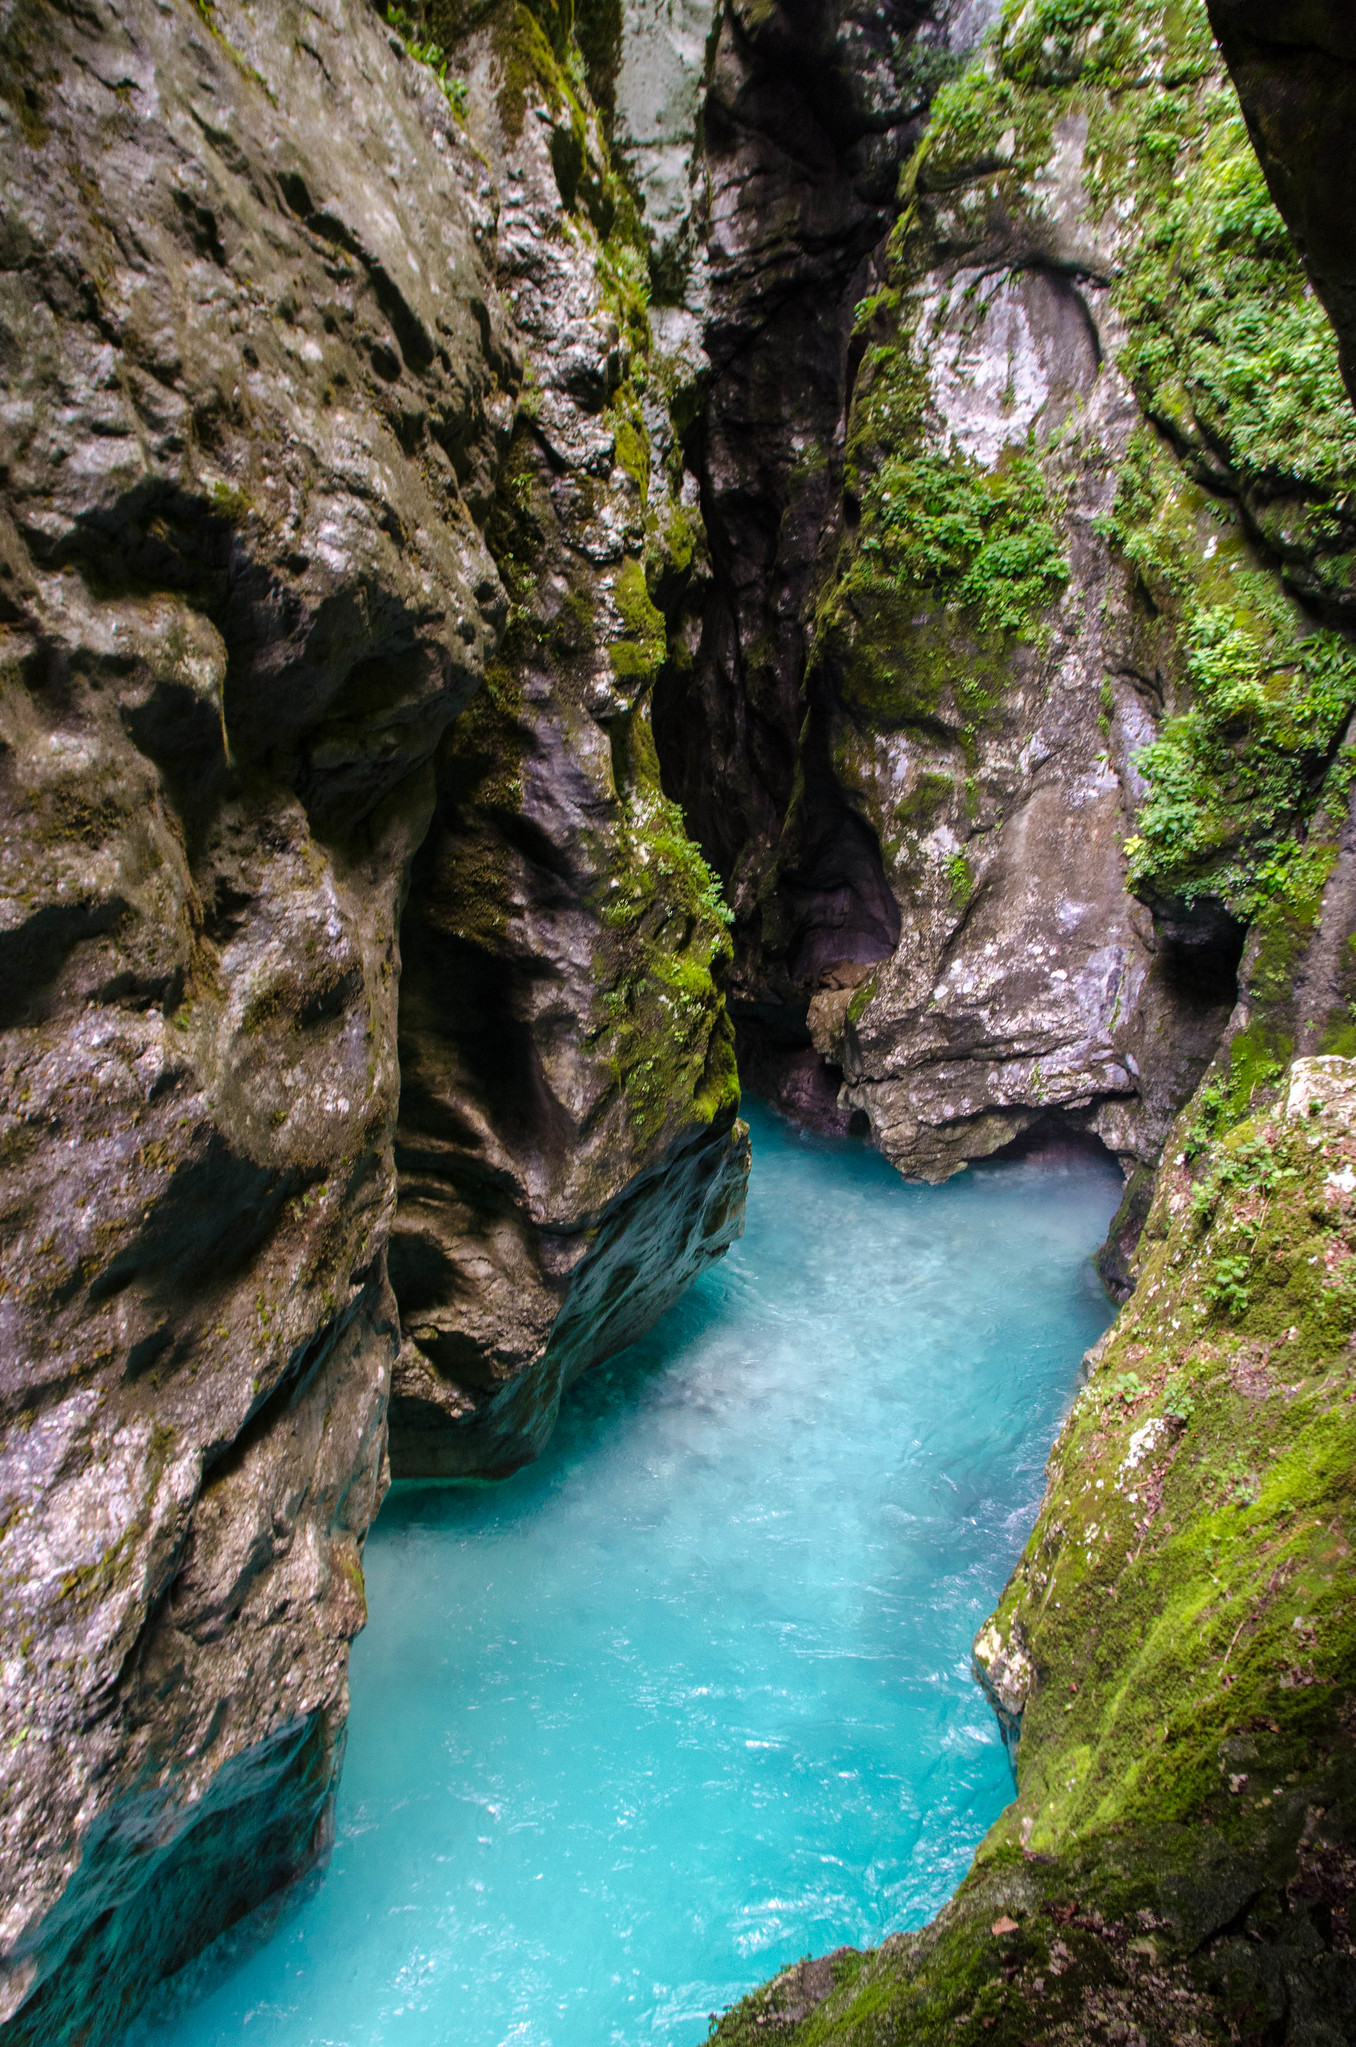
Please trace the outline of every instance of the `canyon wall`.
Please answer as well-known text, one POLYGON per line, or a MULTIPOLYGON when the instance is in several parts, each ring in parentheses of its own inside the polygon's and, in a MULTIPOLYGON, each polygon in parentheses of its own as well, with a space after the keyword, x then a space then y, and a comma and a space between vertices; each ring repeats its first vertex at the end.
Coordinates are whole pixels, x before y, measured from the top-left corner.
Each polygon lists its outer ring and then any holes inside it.
POLYGON ((361 1544, 387 1481, 387 1402, 394 1379, 397 1469, 505 1471, 539 1448, 569 1374, 638 1333, 739 1229, 747 1155, 719 977, 729 946, 719 894, 658 782, 646 706, 702 536, 682 493, 669 409, 684 389, 653 354, 635 209, 614 175, 569 20, 510 6, 482 19, 453 78, 443 53, 368 5, 9 4, 0 11, 3 214, 0 609, 4 681, 4 1447, 0 1468, 6 1716, 1 1813, 0 2013, 7 2042, 107 2038, 159 1979, 325 1854, 343 1736, 348 1642, 364 1620, 361 1544))
MULTIPOLYGON (((0 0, 4 958, 4 1647, 10 1727, 0 1798, 4 2039, 108 2039, 157 1981, 324 1856, 342 1743, 348 1642, 364 1618, 360 1547, 389 1473, 503 1475, 541 1450, 569 1379, 638 1334, 739 1230, 748 1157, 735 1066, 804 1122, 864 1130, 906 1174, 933 1179, 1051 1126, 1101 1140, 1131 1173, 1105 1269, 1136 1306, 1067 1432, 1043 1521, 981 1661, 1021 1740, 1024 1791, 1070 1759, 1076 1797, 1020 1806, 950 1918, 807 2019, 836 1972, 782 1988, 725 2024, 868 2040, 906 2011, 1014 2042, 1035 2022, 979 1923, 992 1908, 1088 1933, 1080 1983, 1123 1962, 1121 1900, 1153 1947, 1187 1834, 1155 1865, 1153 1828, 1221 1824, 1200 1757, 1275 1731, 1285 1815, 1347 1796, 1322 1543, 1346 1541, 1339 1451, 1347 1136, 1340 1075, 1290 1063, 1355 1050, 1351 418, 1329 329, 1265 187, 1202 3, 925 0, 383 7, 360 0, 0 0), (1239 1608, 1249 1684, 1165 1707, 1191 1768, 1104 1805, 1128 1752, 1111 1719, 1121 1652, 1029 1612, 1042 1545, 1149 1428, 1153 1485, 1188 1491, 1123 1548, 1074 1543, 1084 1604, 1124 1597, 1147 1635, 1211 1584, 1220 1515, 1264 1500, 1257 1415, 1317 1446, 1283 1565, 1312 1683, 1239 1608), (1285 1259, 1239 1192, 1251 1160, 1312 1250, 1285 1259), (1165 1287, 1198 1346, 1146 1329, 1165 1287), (1138 1843, 1120 1891, 1104 1852, 1120 1827, 1138 1843)), ((1254 1797, 1240 1841, 1265 1841, 1272 1917, 1163 1935, 1186 2025, 1299 1994, 1284 1956, 1228 1988, 1259 1943, 1345 1953, 1345 1835, 1276 1831, 1254 1797)), ((1341 239, 1287 152, 1301 89, 1268 114, 1270 27, 1218 0, 1249 121, 1340 325, 1341 239)), ((1148 2027, 1149 1991, 1116 2009, 1104 2024, 1148 2027)), ((1258 1521, 1236 1554, 1281 1541, 1258 1521)))
MULTIPOLYGON (((1337 2043, 1355 2028, 1351 1547, 1356 1528, 1352 1423, 1354 1002, 1350 489, 1356 447, 1335 344, 1300 259, 1343 321, 1317 232, 1295 245, 1272 204, 1201 9, 1026 3, 1010 7, 980 62, 937 96, 875 293, 861 308, 855 532, 813 627, 837 699, 841 752, 892 859, 884 763, 959 730, 982 797, 1018 675, 1025 731, 1045 750, 1062 646, 1066 760, 1078 762, 1076 649, 1101 647, 1101 789, 1120 783, 1123 878, 1099 925, 1128 910, 1142 953, 1139 1015, 1158 1024, 1124 1062, 1135 1087, 1063 1102, 1126 1156, 1159 1162, 1130 1181, 1111 1274, 1133 1298, 1085 1363, 1085 1385, 1054 1448, 1037 1525, 996 1613, 975 1642, 975 1667, 1013 1748, 1018 1796, 986 1838, 959 1893, 928 1928, 792 1969, 726 2014, 714 2037, 732 2047, 771 2037, 798 2047, 910 2042, 1337 2043), (1062 295, 1076 295, 1091 367, 1078 405, 1049 373, 1062 295), (967 660, 935 658, 963 634, 967 660)), ((951 1059, 959 1002, 942 977, 926 1005, 900 1018, 894 966, 811 998, 810 1023, 869 1114, 907 1112, 880 1139, 896 1155, 946 1166, 973 1141, 909 1070, 919 1041, 951 1059)), ((1298 192, 1339 212, 1340 154, 1306 154, 1345 83, 1318 77, 1332 24, 1322 8, 1260 13, 1215 7, 1276 198, 1303 223, 1298 192)), ((1013 811, 999 819, 997 856, 953 825, 954 845, 895 816, 909 863, 955 861, 960 997, 979 991, 1014 927, 1005 919, 976 958, 963 934, 987 881, 1011 905, 1013 811)), ((1042 944, 1071 926, 1051 885, 1086 872, 1082 823, 1058 803, 1029 855, 1042 944)), ((973 1085, 959 1107, 1010 1122, 1035 1104, 973 1085)), ((1072 809, 1095 816, 1097 789, 1071 782, 1072 809)), ((1012 1002, 992 1011, 1006 1042, 1012 1002)))
POLYGON ((726 912, 712 877, 660 783, 648 710, 659 677, 688 658, 679 630, 684 594, 701 569, 702 531, 673 419, 691 404, 691 367, 652 335, 644 239, 630 191, 613 170, 601 121, 570 59, 569 18, 503 8, 456 44, 468 138, 485 155, 499 201, 495 279, 524 351, 526 390, 485 532, 509 596, 508 624, 480 697, 447 736, 436 764, 434 822, 416 859, 401 933, 399 1191, 390 1265, 406 1335, 393 1380, 390 1453, 396 1474, 505 1473, 541 1450, 568 1380, 639 1335, 740 1228, 746 1167, 731 1030, 718 983, 730 959, 726 912))
POLYGON ((655 723, 665 775, 726 884, 736 916, 733 997, 745 1074, 794 1112, 845 1128, 853 1117, 905 1173, 932 1179, 1053 1123, 1099 1137, 1131 1174, 1138 1219, 1164 1137, 1215 1053, 1232 1012, 1245 933, 1263 913, 1304 917, 1319 865, 1297 857, 1311 819, 1345 803, 1342 730, 1355 695, 1347 637, 1350 422, 1326 327, 1266 194, 1201 10, 1140 9, 1114 32, 1095 6, 1077 18, 1009 8, 997 57, 959 77, 958 18, 926 23, 902 51, 897 22, 873 16, 889 56, 840 23, 845 49, 793 65, 800 48, 777 14, 722 17, 705 120, 707 338, 716 372, 695 443, 714 568, 695 665, 659 690, 655 723), (895 171, 920 129, 919 80, 942 93, 895 198, 895 171))

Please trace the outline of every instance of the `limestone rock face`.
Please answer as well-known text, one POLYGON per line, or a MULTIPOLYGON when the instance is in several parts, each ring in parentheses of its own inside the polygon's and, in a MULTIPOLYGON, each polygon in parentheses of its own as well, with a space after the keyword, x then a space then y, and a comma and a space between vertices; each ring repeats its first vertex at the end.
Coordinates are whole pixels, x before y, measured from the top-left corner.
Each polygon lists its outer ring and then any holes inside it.
POLYGON ((816 683, 839 784, 875 830, 901 929, 892 953, 854 987, 825 959, 830 933, 804 962, 821 982, 807 1013, 817 1049, 844 1072, 846 1103, 865 1112, 880 1147, 909 1175, 937 1179, 1052 1115, 1093 1131, 1127 1160, 1154 1160, 1175 1113, 1207 1062, 1229 1013, 1231 989, 1195 972, 1188 949, 1162 941, 1148 909, 1128 893, 1122 847, 1137 799, 1134 752, 1154 734, 1159 703, 1133 657, 1129 580, 1100 533, 1139 413, 1115 357, 1124 337, 1106 283, 1117 258, 1082 191, 1084 125, 1073 119, 1056 135, 1054 160, 1024 193, 994 179, 983 158, 921 171, 912 245, 870 322, 854 400, 849 480, 866 499, 865 544, 819 612, 816 683), (871 538, 923 476, 941 500, 979 478, 1026 479, 1010 530, 1029 549, 1051 498, 1060 506, 1043 598, 1058 597, 1044 626, 1012 630, 922 589, 874 575, 871 538), (905 381, 916 424, 899 432, 905 381), (895 474, 899 445, 919 451, 895 474))
POLYGON ((746 1158, 717 972, 727 940, 709 875, 657 788, 644 705, 667 651, 665 615, 700 540, 669 484, 663 406, 646 408, 628 362, 649 336, 623 256, 590 220, 613 206, 592 111, 523 79, 513 51, 545 41, 526 15, 485 33, 467 61, 483 110, 476 142, 436 72, 362 0, 267 6, 102 0, 98 6, 1 9, 0 632, 4 1268, 0 1571, 7 1736, 0 1768, 0 2010, 6 2041, 103 2040, 161 1977, 324 1854, 346 1708, 347 1644, 365 1619, 360 1548, 386 1483, 387 1397, 396 1361, 415 1407, 450 1317, 416 1245, 415 1333, 403 1330, 387 1276, 403 1028, 410 1108, 400 1154, 417 1238, 434 1210, 438 1256, 479 1288, 442 1410, 475 1408, 550 1350, 548 1365, 454 1468, 503 1469, 541 1445, 561 1379, 636 1333, 738 1228, 746 1158), (398 1014, 401 908, 430 820, 406 927, 413 969, 404 1024, 398 1014), (519 419, 525 356, 535 389, 519 419))
POLYGON ((818 724, 805 727, 806 623, 841 536, 843 443, 853 314, 869 255, 891 223, 896 175, 920 129, 930 90, 954 45, 967 47, 989 18, 985 6, 837 6, 724 8, 714 24, 694 202, 696 255, 689 285, 710 367, 703 408, 690 438, 709 538, 712 577, 699 596, 694 666, 659 683, 655 725, 666 780, 725 882, 736 914, 734 999, 745 1079, 807 1118, 844 1124, 805 1024, 807 987, 824 961, 886 957, 898 937, 898 908, 881 872, 877 848, 827 763, 818 724), (804 821, 795 862, 776 859, 793 798, 804 821))
MULTIPOLYGON (((1328 333, 1259 178, 1202 9, 1094 9, 1080 24, 1035 0, 1007 17, 945 6, 875 22, 890 49, 844 19, 723 16, 705 116, 707 343, 714 369, 699 441, 713 566, 695 667, 659 693, 656 727, 665 768, 736 906, 735 1004, 745 1076, 797 1116, 842 1128, 854 1115, 905 1173, 935 1179, 1053 1121, 1098 1135, 1132 1172, 1149 1167, 1230 1021, 1246 928, 1273 963, 1317 904, 1328 825, 1347 803, 1333 770, 1356 683, 1342 626, 1351 618, 1351 424, 1328 333), (958 59, 983 30, 993 31, 968 70, 958 59), (1179 184, 1165 182, 1168 131, 1179 184)), ((1351 885, 1343 851, 1327 884, 1324 938, 1302 967, 1329 1028, 1349 998, 1337 896, 1351 885)), ((1119 1286, 1144 1200, 1141 1182, 1116 1252, 1119 1286)))
POLYGON ((630 0, 623 10, 620 54, 615 91, 615 134, 643 205, 645 226, 659 273, 672 283, 683 279, 697 256, 692 220, 700 182, 699 116, 705 90, 706 52, 716 10, 712 0, 630 0))
POLYGON ((741 1227, 748 1138, 739 1123, 732 1036, 719 988, 730 950, 716 886, 659 783, 648 713, 655 678, 686 651, 669 634, 701 549, 670 411, 677 370, 657 353, 635 279, 640 258, 630 197, 614 177, 599 119, 526 17, 509 16, 459 45, 471 135, 493 168, 500 197, 497 281, 524 345, 532 404, 518 424, 488 531, 512 598, 512 619, 482 697, 446 740, 437 764, 435 821, 416 863, 402 930, 400 1196, 390 1263, 406 1337, 394 1381, 390 1448, 396 1473, 504 1473, 539 1452, 570 1378, 639 1335, 741 1227), (520 67, 509 91, 505 51, 520 67))

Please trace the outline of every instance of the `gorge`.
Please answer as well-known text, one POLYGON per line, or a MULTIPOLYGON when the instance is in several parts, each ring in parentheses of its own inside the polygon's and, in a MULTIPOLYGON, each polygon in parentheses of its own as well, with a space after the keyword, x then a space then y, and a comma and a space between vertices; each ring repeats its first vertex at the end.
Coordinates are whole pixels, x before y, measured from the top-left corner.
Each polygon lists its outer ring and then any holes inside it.
POLYGON ((1122 1312, 1056 1442, 1037 1526, 975 1656, 1016 1756, 1019 1794, 932 1925, 782 1976, 719 2022, 724 2042, 1344 2040, 1355 2030, 1350 1676, 1356 845, 1351 239, 1341 169, 1354 47, 1337 5, 1214 0, 1222 57, 1202 0, 495 0, 217 0, 0 0, 4 969, 2 1586, 6 1732, 0 1775, 0 2024, 6 2044, 112 2040, 162 1982, 326 1860, 344 1740, 349 1644, 365 1620, 362 1546, 389 1480, 500 1480, 543 1453, 568 1386, 642 1335, 739 1238, 750 1152, 739 1082, 809 1130, 863 1139, 914 1182, 1057 1139, 1114 1155, 1126 1184, 1099 1263, 1122 1312))
POLYGON ((143 2037, 157 2047, 214 2047, 243 2037, 289 2047, 319 2039, 418 2042, 549 2038, 563 2047, 623 2036, 682 2044, 705 2036, 708 2016, 783 1961, 923 1923, 944 1900, 1013 1787, 1000 1732, 969 1671, 969 1650, 1034 1512, 1046 1450, 1073 1388, 1077 1359, 1109 1319, 1090 1259, 1119 1196, 1114 1166, 1078 1155, 985 1167, 942 1188, 906 1187, 875 1153, 847 1139, 793 1137, 755 1107, 748 1226, 740 1244, 644 1342, 575 1390, 546 1454, 505 1486, 396 1485, 364 1553, 371 1618, 354 1651, 352 1705, 332 1864, 318 1893, 218 1985, 174 1985, 182 2009, 143 2037))

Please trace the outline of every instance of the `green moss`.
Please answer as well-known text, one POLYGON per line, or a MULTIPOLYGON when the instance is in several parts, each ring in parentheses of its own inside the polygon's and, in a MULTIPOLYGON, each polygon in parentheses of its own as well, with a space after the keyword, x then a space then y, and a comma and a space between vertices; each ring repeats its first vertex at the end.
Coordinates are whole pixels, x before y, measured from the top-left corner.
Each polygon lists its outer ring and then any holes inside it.
POLYGON ((707 1121, 736 1107, 739 1093, 731 1028, 719 984, 732 956, 727 926, 733 921, 717 880, 686 831, 680 810, 660 792, 647 718, 633 713, 623 841, 595 907, 611 942, 607 977, 599 996, 599 1028, 638 1135, 648 1140, 677 1112, 707 1121))
POLYGON ((967 906, 973 894, 975 886, 975 876, 969 860, 964 850, 960 849, 951 855, 945 865, 953 903, 959 909, 967 906))
POLYGON ((852 994, 846 1011, 847 1021, 855 1025, 865 1013, 877 991, 877 976, 870 975, 858 985, 852 994))
MULTIPOLYGON (((1244 919, 1260 908, 1267 865, 1306 831, 1319 797, 1336 814, 1350 793, 1346 763, 1326 781, 1339 733, 1356 703, 1356 659, 1347 638, 1307 617, 1286 593, 1278 564, 1335 605, 1351 604, 1356 553, 1356 425, 1339 374, 1335 341, 1264 182, 1200 0, 1009 0, 998 28, 971 67, 937 94, 928 131, 904 178, 889 289, 857 309, 867 347, 849 442, 849 484, 863 495, 862 548, 879 552, 876 575, 963 603, 976 624, 1031 637, 1059 586, 1063 557, 1053 455, 1018 455, 979 545, 977 477, 953 469, 928 420, 926 383, 909 339, 911 295, 946 249, 985 246, 995 211, 1043 234, 1054 135, 1085 131, 1084 180, 1090 223, 1116 252, 1114 296, 1126 337, 1118 358, 1149 421, 1130 450, 1106 533, 1134 567, 1145 596, 1144 669, 1167 671, 1172 718, 1138 763, 1151 788, 1128 847, 1132 885, 1150 898, 1219 896, 1244 919), (894 562, 880 499, 895 495, 909 555, 894 562)), ((909 611, 872 592, 862 630, 890 646, 909 611)), ((890 715, 888 678, 861 657, 849 688, 863 705, 890 715)), ((916 675, 898 710, 918 714, 944 696, 925 662, 908 662, 916 675)))
POLYGON ((1000 34, 1003 68, 1008 77, 1022 84, 1050 85, 1115 75, 1136 52, 1136 11, 1108 0, 1027 0, 1027 4, 1006 7, 1000 34))
POLYGON ((1356 425, 1340 378, 1334 337, 1268 192, 1231 87, 1216 71, 1185 92, 1138 94, 1131 142, 1134 166, 1115 171, 1108 152, 1100 196, 1112 203, 1133 193, 1144 210, 1117 295, 1131 332, 1123 360, 1146 410, 1171 430, 1184 405, 1189 436, 1218 446, 1239 481, 1265 486, 1300 481, 1310 504, 1292 509, 1326 552, 1347 518, 1341 504, 1356 469, 1356 425), (1154 140, 1148 177, 1139 158, 1151 134, 1154 140))
POLYGON ((1287 845, 1257 870, 1253 885, 1254 898, 1261 904, 1253 922, 1253 945, 1248 976, 1250 1001, 1267 1007, 1284 1003, 1292 991, 1295 969, 1318 924, 1324 886, 1336 857, 1335 846, 1313 843, 1303 850, 1287 845))
POLYGON ((1036 638, 1042 617, 1069 577, 1068 565, 1051 513, 1051 492, 1032 453, 1008 450, 995 468, 986 470, 960 456, 927 450, 910 457, 888 455, 870 484, 863 510, 862 552, 879 556, 881 564, 900 584, 971 612, 981 631, 1036 638))
MULTIPOLYGON (((1344 1803, 1356 1790, 1349 1726, 1356 1615, 1350 1560, 1356 1529, 1356 1363, 1348 1341, 1356 1308, 1356 1203, 1343 1187, 1356 1162, 1356 1136, 1340 1109, 1301 1119, 1248 1118, 1162 1181, 1140 1283, 1059 1435, 1038 1521, 980 1648, 991 1669, 1019 1670, 1018 1797, 988 1836, 961 1891, 931 1928, 890 1939, 804 2023, 776 2033, 799 2047, 877 2047, 1142 2037, 1151 2041, 1258 2039, 1257 2010, 1301 1993, 1341 2033, 1346 1985, 1336 1924, 1318 1898, 1326 1881, 1345 1909, 1353 1878, 1344 1803)), ((766 1990, 731 2014, 715 2037, 737 2047, 772 2005, 766 1990)))
POLYGON ((643 506, 648 499, 650 478, 650 445, 637 408, 626 411, 618 410, 613 413, 614 459, 617 465, 637 483, 643 506))
POLYGON ((234 527, 243 526, 254 511, 254 501, 247 491, 218 480, 211 486, 210 499, 213 511, 234 527))
POLYGON ((1218 895, 1245 918, 1275 891, 1279 863, 1291 859, 1292 833, 1315 811, 1336 741, 1356 701, 1356 654, 1342 634, 1313 625, 1256 557, 1237 525, 1185 478, 1162 442, 1146 428, 1135 438, 1105 530, 1136 568, 1168 639, 1165 652, 1176 671, 1181 710, 1136 760, 1151 789, 1127 846, 1132 887, 1164 896, 1218 895))
MULTIPOLYGON (((1045 644, 1052 608, 1068 580, 1062 487, 1053 466, 1031 445, 1010 447, 988 468, 958 450, 932 409, 918 334, 919 304, 906 288, 913 280, 916 253, 906 233, 893 242, 891 282, 857 308, 858 331, 869 338, 856 383, 847 439, 845 484, 856 500, 860 520, 816 615, 811 661, 833 676, 844 705, 860 724, 877 731, 930 723, 973 750, 976 732, 999 711, 1019 643, 1045 644)), ((993 116, 995 80, 974 71, 939 96, 951 109, 958 149, 993 116)), ((997 92, 1005 109, 1012 94, 997 92)))
POLYGON ((613 599, 627 633, 626 638, 611 645, 608 650, 614 673, 629 683, 639 685, 651 680, 665 657, 667 646, 667 632, 664 618, 651 601, 641 564, 628 558, 618 571, 613 590, 613 599))
MULTIPOLYGON (((1158 7, 1142 0, 1132 16, 1142 45, 1155 31, 1167 49, 1140 79, 1090 102, 1090 195, 1136 222, 1115 296, 1129 334, 1120 362, 1163 442, 1142 433, 1131 450, 1108 531, 1134 565, 1155 608, 1170 620, 1178 715, 1138 762, 1152 789, 1129 848, 1133 886, 1158 895, 1218 894, 1244 917, 1266 896, 1261 877, 1272 858, 1311 818, 1338 734, 1356 702, 1356 660, 1348 640, 1302 614, 1226 513, 1207 537, 1209 502, 1183 469, 1203 471, 1247 503, 1249 522, 1281 561, 1303 562, 1307 581, 1339 600, 1351 586, 1356 426, 1340 377, 1335 341, 1265 184, 1232 90, 1212 48, 1202 6, 1158 7)), ((1341 773, 1326 788, 1325 801, 1342 805, 1341 773)))
POLYGON ((927 827, 954 793, 954 781, 951 775, 935 771, 925 771, 919 777, 913 789, 895 805, 893 814, 896 824, 905 830, 918 830, 927 827))
POLYGON ((558 53, 536 14, 519 0, 511 0, 494 17, 494 47, 499 69, 498 106, 507 139, 515 142, 521 135, 529 99, 541 93, 550 112, 560 114, 570 98, 568 76, 563 72, 558 53))
MULTIPOLYGON (((635 354, 643 362, 648 356, 653 342, 649 317, 650 287, 648 260, 641 228, 623 188, 617 186, 617 197, 623 203, 613 230, 600 253, 599 278, 605 302, 617 317, 619 328, 635 354)), ((637 413, 634 420, 639 431, 644 432, 637 413)), ((648 449, 644 457, 644 467, 648 477, 648 449)))

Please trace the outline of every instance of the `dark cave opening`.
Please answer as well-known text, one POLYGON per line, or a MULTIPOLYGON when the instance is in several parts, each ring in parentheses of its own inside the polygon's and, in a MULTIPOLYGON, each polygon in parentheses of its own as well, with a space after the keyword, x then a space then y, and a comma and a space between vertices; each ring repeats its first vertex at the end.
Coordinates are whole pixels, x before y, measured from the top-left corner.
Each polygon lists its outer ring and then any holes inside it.
POLYGON ((1233 1006, 1238 996, 1238 976, 1247 930, 1216 898, 1199 898, 1190 903, 1151 904, 1159 946, 1159 963, 1162 977, 1175 996, 1189 1007, 1202 1011, 1233 1006))
POLYGON ((1094 1159, 1100 1163, 1113 1162, 1123 1171, 1122 1162, 1098 1134, 1079 1120, 1079 1113, 1052 1106, 1007 1143, 988 1156, 992 1162, 1037 1160, 1054 1166, 1064 1159, 1094 1159))

